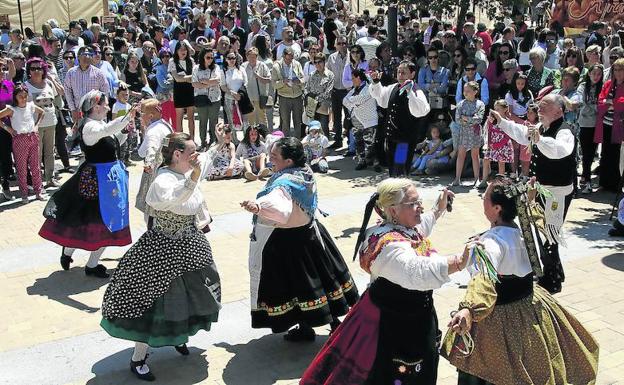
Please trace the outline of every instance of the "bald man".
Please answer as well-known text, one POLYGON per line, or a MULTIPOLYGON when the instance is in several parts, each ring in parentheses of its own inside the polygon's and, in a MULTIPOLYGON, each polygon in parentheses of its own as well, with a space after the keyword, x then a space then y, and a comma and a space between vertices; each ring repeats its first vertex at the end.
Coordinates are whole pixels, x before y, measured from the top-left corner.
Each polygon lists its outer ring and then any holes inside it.
POLYGON ((576 181, 576 152, 577 140, 564 121, 565 102, 563 96, 551 94, 546 96, 540 101, 538 114, 540 123, 537 127, 530 129, 523 125, 504 119, 496 111, 490 111, 490 119, 494 123, 519 144, 532 146, 532 155, 530 165, 530 174, 536 177, 537 181, 552 193, 552 198, 537 199, 544 209, 547 235, 538 237, 541 248, 541 259, 544 266, 544 275, 540 277, 538 283, 551 293, 561 292, 561 285, 565 277, 559 254, 559 243, 562 242, 560 232, 573 196, 573 187, 576 181))

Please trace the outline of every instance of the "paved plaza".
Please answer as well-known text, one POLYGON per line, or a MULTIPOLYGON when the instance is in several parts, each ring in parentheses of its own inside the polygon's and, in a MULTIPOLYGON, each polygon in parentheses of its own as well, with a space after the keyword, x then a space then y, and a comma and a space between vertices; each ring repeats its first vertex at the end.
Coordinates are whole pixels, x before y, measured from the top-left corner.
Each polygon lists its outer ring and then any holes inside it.
MULTIPOLYGON (((61 271, 58 261, 62 248, 39 237, 37 233, 43 221, 42 212, 45 202, 34 201, 26 205, 14 201, 0 204, 0 376, 0 384, 22 385, 95 384, 124 384, 141 383, 128 371, 133 343, 109 337, 99 326, 101 301, 108 280, 86 277, 83 270, 88 253, 77 251, 71 271, 61 271)), ((238 180, 202 182, 201 186, 214 219, 208 235, 222 279, 223 305, 219 320, 209 332, 200 332, 189 341, 191 355, 183 358, 171 348, 151 349, 149 362, 159 384, 213 384, 244 385, 294 384, 327 338, 328 328, 319 328, 317 342, 306 344, 291 344, 265 330, 250 329, 247 253, 252 216, 239 207, 239 201, 252 198, 264 186, 262 182, 238 180)), ((621 240, 606 236, 610 224, 608 218, 613 198, 612 194, 595 193, 588 199, 574 199, 565 227, 567 247, 563 252, 566 279, 562 292, 556 296, 594 335, 600 343, 600 364, 598 384, 624 384, 624 254, 621 240)), ((328 175, 318 175, 319 208, 331 215, 322 219, 348 262, 361 293, 365 289, 368 277, 351 258, 365 203, 380 181, 388 176, 368 171, 353 171, 353 160, 334 155, 330 164, 333 169, 328 175)), ((470 236, 485 230, 488 226, 482 214, 481 197, 475 189, 458 188, 453 211, 440 219, 432 237, 433 246, 442 254, 459 253, 470 236)), ((450 311, 456 307, 464 292, 461 285, 468 280, 464 272, 452 276, 453 282, 434 293, 441 330, 445 331, 450 311)), ((440 189, 451 181, 445 176, 441 178, 421 178, 419 190, 428 207, 432 206, 440 189)), ((438 384, 456 385, 456 371, 441 358, 438 384)), ((110 269, 114 269, 126 248, 110 248, 103 254, 103 263, 110 269)), ((146 230, 142 214, 132 208, 131 227, 134 241, 146 230)), ((130 194, 133 207, 141 172, 138 162, 130 171, 130 194)))

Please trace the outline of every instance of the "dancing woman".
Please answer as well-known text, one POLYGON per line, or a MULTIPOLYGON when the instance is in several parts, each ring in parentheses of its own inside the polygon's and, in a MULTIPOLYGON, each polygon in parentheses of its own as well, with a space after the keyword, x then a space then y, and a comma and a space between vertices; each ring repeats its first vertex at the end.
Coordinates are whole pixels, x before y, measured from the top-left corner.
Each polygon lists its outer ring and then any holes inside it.
POLYGON ((120 158, 120 145, 128 138, 125 129, 135 116, 134 108, 125 116, 105 124, 106 115, 110 109, 107 96, 100 91, 92 90, 83 97, 80 103, 80 107, 83 117, 78 123, 78 130, 80 134, 80 144, 85 155, 85 161, 73 176, 52 195, 44 210, 45 221, 39 232, 39 236, 63 246, 60 262, 63 269, 68 270, 72 261, 72 255, 76 248, 92 251, 85 268, 85 274, 103 278, 109 278, 105 265, 98 264, 100 257, 107 246, 125 246, 132 242, 129 224, 128 183, 128 174, 124 165, 120 158))
POLYGON ((148 347, 174 346, 181 355, 188 355, 189 351, 186 345, 189 337, 201 330, 210 330, 211 323, 217 321, 221 298, 220 280, 212 255, 211 247, 203 232, 210 221, 203 195, 198 186, 198 181, 206 177, 210 164, 207 152, 200 155, 196 151, 196 145, 188 134, 179 132, 167 136, 163 143, 162 152, 164 164, 148 191, 146 202, 153 210, 154 224, 124 255, 119 264, 104 295, 101 326, 112 336, 136 342, 130 365, 131 371, 141 380, 153 381, 155 378, 146 363, 148 347))
POLYGON ((521 385, 546 384, 594 384, 596 380, 599 348, 591 334, 546 291, 533 283, 535 261, 539 264, 539 260, 528 256, 538 249, 526 231, 531 231, 527 212, 520 212, 521 229, 513 222, 524 205, 519 189, 507 179, 497 179, 487 187, 483 200, 484 213, 491 226, 479 239, 487 256, 497 273, 497 282, 489 279, 474 268, 475 264, 471 264, 468 270, 472 277, 463 301, 449 324, 451 328, 445 338, 441 354, 459 369, 458 385, 516 384, 521 385), (465 337, 468 344, 463 343, 461 336, 467 333, 472 336, 474 344, 471 349, 470 339, 465 337))
POLYGON ((449 274, 459 271, 465 267, 471 245, 467 246, 462 256, 442 256, 436 253, 428 239, 438 218, 446 210, 448 199, 454 194, 446 189, 440 196, 434 210, 425 213, 414 183, 408 179, 389 178, 381 182, 367 205, 356 248, 361 267, 371 275, 372 283, 338 329, 334 332, 303 375, 300 384, 305 385, 329 384, 336 385, 367 384, 383 385, 402 384, 436 385, 438 358, 438 348, 441 335, 433 302, 433 290, 449 281, 449 274), (382 223, 366 230, 373 208, 384 219, 382 223))
POLYGON ((298 328, 291 329, 284 337, 287 341, 313 341, 315 337, 314 327, 330 324, 333 331, 339 324, 337 317, 345 315, 358 298, 357 289, 341 254, 324 226, 316 220, 317 197, 316 186, 312 170, 306 165, 303 146, 299 140, 290 137, 280 139, 272 145, 270 155, 274 173, 255 201, 243 201, 240 206, 254 214, 254 225, 250 244, 249 267, 251 279, 251 315, 253 328, 271 328, 274 333, 284 332, 298 323, 298 328))

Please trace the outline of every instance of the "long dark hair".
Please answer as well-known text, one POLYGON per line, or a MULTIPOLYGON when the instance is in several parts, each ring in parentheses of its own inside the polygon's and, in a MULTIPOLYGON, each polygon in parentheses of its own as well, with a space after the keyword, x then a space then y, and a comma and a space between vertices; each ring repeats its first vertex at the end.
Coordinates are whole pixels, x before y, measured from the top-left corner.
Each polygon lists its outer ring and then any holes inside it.
POLYGON ((361 46, 356 44, 352 45, 349 49, 349 60, 352 66, 356 64, 351 55, 351 50, 356 50, 358 53, 362 62, 366 62, 366 57, 365 52, 361 46))
POLYGON ((596 83, 593 98, 592 98, 591 91, 592 85, 590 73, 596 68, 599 68, 604 76, 604 68, 602 64, 596 63, 589 67, 587 72, 584 76, 583 81, 585 85, 583 100, 586 102, 592 100, 590 99, 597 100, 603 86, 603 77, 596 83))
POLYGON ((132 52, 128 53, 128 54, 123 72, 126 77, 126 80, 130 75, 130 60, 134 58, 136 58, 137 62, 138 62, 136 70, 138 77, 139 82, 144 86, 143 80, 144 70, 141 61, 136 53, 132 52))
POLYGON ((499 205, 501 208, 500 217, 505 222, 512 222, 518 214, 518 211, 514 197, 508 197, 505 190, 506 187, 512 184, 511 179, 497 175, 491 182, 490 199, 493 205, 499 205))
POLYGON ((497 54, 495 59, 496 61, 496 76, 500 76, 504 69, 503 66, 503 62, 501 59, 500 54, 500 50, 505 47, 507 47, 508 48, 510 53, 505 60, 515 58, 515 52, 514 48, 512 44, 508 42, 502 42, 498 48, 497 54))
POLYGON ((524 52, 529 52, 533 46, 535 42, 535 29, 531 27, 532 28, 528 28, 525 32, 522 40, 519 44, 519 51, 524 52))
POLYGON ((267 43, 266 37, 263 35, 257 35, 255 38, 253 46, 254 45, 258 50, 258 56, 263 60, 271 57, 271 54, 269 49, 267 43))
POLYGON ((291 137, 284 137, 286 138, 281 138, 273 144, 280 149, 281 154, 284 159, 292 159, 294 167, 304 167, 306 162, 305 152, 302 144, 297 138, 291 137))
POLYGON ((463 76, 463 68, 465 67, 467 58, 468 58, 468 54, 465 48, 461 46, 459 46, 454 49, 451 70, 450 75, 454 77, 457 70, 458 74, 457 80, 463 76), (461 64, 458 65, 454 60, 455 52, 457 52, 459 51, 462 56, 462 59, 461 64))
POLYGON ((528 82, 527 75, 521 72, 517 72, 513 77, 511 84, 510 91, 509 91, 513 99, 519 102, 520 104, 525 105, 532 99, 532 95, 528 87, 528 82), (521 91, 517 89, 516 82, 519 79, 525 79, 525 86, 521 91), (519 99, 520 95, 524 98, 521 103, 519 99))
POLYGON ((213 70, 215 69, 215 65, 214 56, 212 62, 206 68, 205 61, 205 55, 209 53, 213 53, 213 56, 214 52, 212 48, 205 47, 203 48, 202 48, 199 54, 198 61, 199 61, 198 65, 200 70, 204 70, 208 69, 212 71, 213 70))
POLYGON ((249 125, 245 131, 244 136, 244 137, 241 142, 248 146, 249 147, 251 147, 251 145, 256 145, 256 146, 260 144, 263 135, 263 131, 260 125, 249 125), (257 138, 255 143, 251 143, 250 136, 252 130, 256 130, 258 134, 257 138))
POLYGON ((187 66, 187 70, 193 66, 193 61, 191 57, 191 52, 190 48, 186 42, 182 41, 178 41, 175 47, 175 49, 173 55, 173 59, 175 64, 178 65, 180 61, 178 52, 183 46, 187 50, 187 54, 185 60, 187 66))

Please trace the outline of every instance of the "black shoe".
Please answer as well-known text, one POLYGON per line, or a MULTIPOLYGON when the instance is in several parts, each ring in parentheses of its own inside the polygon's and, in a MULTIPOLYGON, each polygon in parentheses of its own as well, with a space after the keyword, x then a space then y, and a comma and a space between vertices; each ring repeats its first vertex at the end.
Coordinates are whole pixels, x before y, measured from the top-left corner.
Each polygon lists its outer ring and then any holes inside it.
POLYGON ((342 147, 343 145, 342 141, 335 141, 335 142, 327 148, 332 149, 337 149, 342 147))
POLYGON ((336 320, 330 323, 330 331, 329 336, 331 336, 336 330, 340 325, 342 323, 338 320, 336 320))
POLYGON ((624 235, 624 231, 615 228, 611 228, 610 230, 609 228, 608 235, 610 236, 619 237, 623 237, 624 235))
POLYGON ((73 259, 69 256, 62 254, 60 258, 60 263, 62 267, 65 271, 69 270, 70 266, 70 263, 73 262, 73 259))
POLYGON ((152 373, 151 371, 142 374, 137 371, 137 367, 142 367, 145 363, 147 358, 147 354, 145 358, 145 359, 138 361, 133 361, 131 360, 130 366, 131 372, 135 374, 139 380, 147 381, 151 382, 156 380, 155 376, 152 373))
POLYGON ((366 163, 358 163, 355 168, 355 170, 363 170, 367 168, 367 167, 366 163))
POLYGON ((185 356, 189 355, 190 353, 186 344, 183 344, 179 346, 174 346, 175 350, 182 355, 185 356))
POLYGON ((284 340, 291 342, 314 342, 316 335, 314 331, 311 327, 307 326, 303 327, 300 325, 288 331, 288 333, 284 336, 284 340))
POLYGON ((383 171, 381 166, 378 164, 374 166, 374 171, 377 172, 381 172, 383 171))
POLYGON ((85 274, 88 276, 94 276, 100 278, 109 278, 110 276, 111 275, 107 273, 107 270, 105 266, 99 263, 96 267, 92 268, 85 266, 85 274))

